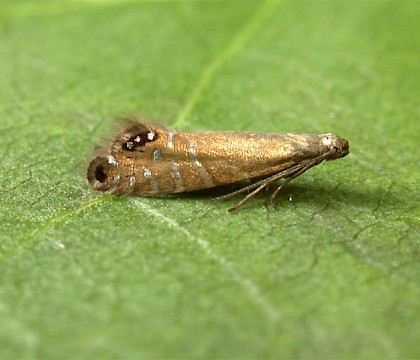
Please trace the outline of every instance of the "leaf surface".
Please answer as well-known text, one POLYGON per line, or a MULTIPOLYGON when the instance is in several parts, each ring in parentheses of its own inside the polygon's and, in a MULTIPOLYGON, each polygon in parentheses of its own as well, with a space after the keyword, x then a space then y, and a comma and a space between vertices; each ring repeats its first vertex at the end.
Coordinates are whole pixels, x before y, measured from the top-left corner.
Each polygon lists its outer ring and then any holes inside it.
POLYGON ((420 6, 414 2, 184 2, 126 2, 0 4, 0 185, 0 357, 5 358, 377 358, 419 358, 418 341, 419 327, 419 159, 418 155, 420 78, 418 68, 420 6), (278 210, 267 207, 268 193, 259 194, 231 216, 226 211, 241 198, 209 202, 221 192, 153 198, 114 197, 90 190, 84 179, 89 153, 99 138, 112 132, 114 118, 138 113, 183 130, 238 130, 276 132, 336 133, 350 141, 350 156, 317 166, 285 187, 278 196, 278 210))

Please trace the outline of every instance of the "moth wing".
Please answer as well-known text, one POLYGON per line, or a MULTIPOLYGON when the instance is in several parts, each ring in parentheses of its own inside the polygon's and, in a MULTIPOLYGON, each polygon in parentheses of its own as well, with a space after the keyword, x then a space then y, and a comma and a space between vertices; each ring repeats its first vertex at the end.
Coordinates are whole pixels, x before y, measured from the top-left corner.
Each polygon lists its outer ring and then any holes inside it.
MULTIPOLYGON (((176 132, 168 126, 151 121, 143 115, 138 115, 132 118, 122 118, 116 119, 116 130, 114 131, 115 135, 112 137, 103 138, 99 144, 94 147, 93 156, 100 156, 105 157, 109 155, 113 155, 119 152, 124 153, 128 148, 124 150, 124 145, 132 138, 138 136, 147 140, 146 143, 157 140, 161 137, 165 138, 169 132, 176 132)), ((145 157, 143 153, 150 149, 150 145, 139 150, 137 156, 133 155, 134 156, 145 157)), ((160 147, 159 142, 156 146, 160 147)))

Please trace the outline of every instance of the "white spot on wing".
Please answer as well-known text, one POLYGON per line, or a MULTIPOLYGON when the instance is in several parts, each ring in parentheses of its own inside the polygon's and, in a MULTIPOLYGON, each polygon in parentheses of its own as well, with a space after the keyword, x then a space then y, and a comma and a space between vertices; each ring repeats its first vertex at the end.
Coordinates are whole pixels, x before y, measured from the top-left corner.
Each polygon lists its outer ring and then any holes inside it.
POLYGON ((203 180, 207 187, 211 187, 215 186, 215 185, 210 176, 197 157, 197 144, 193 141, 192 140, 189 144, 189 157, 195 167, 197 172, 203 180))
POLYGON ((130 141, 129 140, 126 144, 127 148, 130 150, 132 150, 134 147, 134 142, 130 141))
POLYGON ((168 135, 168 139, 167 148, 172 149, 174 148, 173 140, 174 136, 174 131, 169 131, 168 135))
POLYGON ((144 168, 144 169, 143 173, 145 178, 149 179, 151 186, 152 191, 155 193, 159 192, 157 180, 155 178, 152 174, 151 170, 148 168, 144 168))
POLYGON ((117 161, 113 155, 109 155, 107 158, 107 160, 109 164, 114 166, 118 166, 118 162, 117 161))
POLYGON ((197 153, 196 155, 197 149, 197 144, 193 141, 192 140, 189 144, 189 153, 190 157, 192 160, 196 160, 196 159, 197 153))
POLYGON ((151 170, 149 168, 145 168, 144 171, 144 177, 151 177, 152 175, 151 170))
POLYGON ((161 154, 160 149, 155 149, 153 152, 153 159, 156 160, 161 160, 161 154))
POLYGON ((181 191, 184 189, 183 184, 183 180, 179 171, 179 166, 175 161, 171 160, 169 163, 170 168, 175 180, 175 184, 176 188, 177 191, 181 191))

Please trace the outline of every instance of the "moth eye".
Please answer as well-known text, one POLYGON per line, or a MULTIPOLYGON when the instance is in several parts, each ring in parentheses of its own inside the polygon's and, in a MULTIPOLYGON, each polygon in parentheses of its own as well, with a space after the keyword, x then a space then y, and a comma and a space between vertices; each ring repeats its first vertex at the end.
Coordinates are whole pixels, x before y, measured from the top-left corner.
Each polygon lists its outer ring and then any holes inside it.
POLYGON ((133 151, 140 147, 141 147, 145 146, 147 142, 155 141, 158 137, 157 133, 150 131, 146 131, 148 132, 139 133, 131 137, 124 143, 123 143, 122 147, 124 150, 133 151))

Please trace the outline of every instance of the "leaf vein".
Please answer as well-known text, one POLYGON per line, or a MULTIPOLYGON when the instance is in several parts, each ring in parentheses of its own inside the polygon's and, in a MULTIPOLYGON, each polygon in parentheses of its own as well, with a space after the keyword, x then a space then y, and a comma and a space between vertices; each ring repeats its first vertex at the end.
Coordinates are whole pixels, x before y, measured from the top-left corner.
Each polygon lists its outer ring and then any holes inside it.
POLYGON ((197 245, 226 272, 230 274, 233 279, 239 286, 243 288, 253 302, 259 306, 269 318, 275 321, 279 320, 281 315, 279 311, 269 300, 263 293, 261 290, 254 282, 240 274, 233 264, 224 257, 215 252, 210 243, 206 240, 194 235, 189 231, 174 220, 164 215, 152 207, 151 207, 144 202, 137 199, 132 199, 132 202, 138 207, 164 222, 182 233, 193 243, 197 245))
POLYGON ((230 60, 243 49, 245 45, 264 23, 275 7, 279 3, 276 1, 266 0, 259 8, 251 18, 249 19, 223 51, 222 51, 205 67, 188 97, 186 103, 181 109, 175 121, 172 125, 175 127, 182 126, 202 94, 209 85, 215 74, 230 60))

